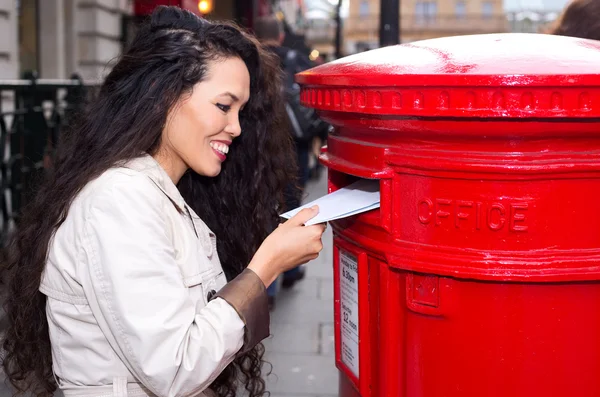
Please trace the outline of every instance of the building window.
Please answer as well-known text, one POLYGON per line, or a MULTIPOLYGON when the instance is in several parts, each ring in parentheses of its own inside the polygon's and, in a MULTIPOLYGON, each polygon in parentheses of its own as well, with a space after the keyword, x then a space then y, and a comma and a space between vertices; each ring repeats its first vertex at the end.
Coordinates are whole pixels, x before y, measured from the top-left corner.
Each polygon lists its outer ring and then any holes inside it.
POLYGON ((484 18, 490 18, 493 16, 494 8, 494 4, 490 1, 484 1, 482 5, 482 14, 484 18))
POLYGON ((458 19, 464 19, 466 16, 466 5, 465 1, 457 1, 455 5, 455 15, 457 18, 458 19))
POLYGON ((435 21, 437 14, 437 1, 417 1, 415 11, 415 18, 417 22, 423 24, 436 22, 435 21))
POLYGON ((359 15, 362 16, 368 16, 370 12, 369 7, 369 0, 361 0, 359 8, 359 15))

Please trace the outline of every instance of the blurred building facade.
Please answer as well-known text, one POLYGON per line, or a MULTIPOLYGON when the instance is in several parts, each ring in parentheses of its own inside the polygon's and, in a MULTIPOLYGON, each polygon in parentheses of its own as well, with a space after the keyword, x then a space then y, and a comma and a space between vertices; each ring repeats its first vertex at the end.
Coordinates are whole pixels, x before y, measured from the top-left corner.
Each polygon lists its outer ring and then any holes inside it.
MULTIPOLYGON (((570 0, 401 0, 401 41, 406 42, 442 36, 499 32, 544 33, 561 13, 570 0)), ((378 47, 380 0, 342 0, 344 5, 342 10, 343 24, 344 53, 349 54, 378 47)), ((304 0, 309 10, 305 15, 305 33, 308 43, 325 55, 333 53, 334 39, 336 24, 331 15, 331 5, 336 1, 322 0, 304 0), (322 10, 329 10, 329 15, 322 10)))
POLYGON ((19 67, 18 22, 17 3, 13 0, 0 0, 0 78, 16 78, 19 74, 19 67))
POLYGON ((526 10, 507 12, 507 18, 509 25, 510 32, 523 33, 545 33, 560 14, 560 10, 530 9, 531 10, 526 10))
MULTIPOLYGON (((326 0, 313 0, 311 11, 307 12, 305 31, 307 42, 323 56, 327 60, 331 60, 335 51, 334 45, 336 24, 335 19, 335 7, 326 0)), ((342 0, 347 2, 349 0, 342 0)))
POLYGON ((505 0, 505 9, 509 23, 510 31, 524 33, 544 33, 558 17, 566 5, 568 4, 569 0, 505 0))
MULTIPOLYGON (((135 32, 135 27, 141 17, 140 3, 151 8, 157 4, 175 4, 197 10, 199 0, 0 0, 0 79, 16 79, 26 71, 36 70, 41 78, 67 78, 76 72, 85 79, 101 79, 135 32)), ((470 0, 401 0, 401 42, 407 42, 441 36, 508 31, 521 32, 539 32, 555 19, 568 0, 504 0, 470 0)), ((210 0, 212 10, 206 17, 210 19, 232 19, 250 28, 255 17, 278 12, 284 15, 287 27, 295 34, 294 41, 303 40, 310 49, 316 49, 326 60, 330 60, 334 50, 336 1, 326 0, 210 0)), ((343 30, 343 53, 348 54, 376 48, 378 44, 380 0, 343 0, 344 7, 343 30)))
POLYGON ((335 47, 335 33, 337 24, 335 19, 337 10, 337 3, 341 1, 342 5, 340 11, 340 15, 343 21, 346 15, 349 3, 349 0, 304 0, 304 33, 308 45, 315 50, 317 50, 320 56, 325 62, 334 59, 335 47))
POLYGON ((133 13, 133 2, 129 0, 19 0, 11 4, 16 17, 10 29, 16 32, 13 42, 17 50, 17 56, 12 61, 11 73, 0 72, 0 78, 16 78, 26 71, 36 71, 41 78, 63 79, 68 78, 75 72, 85 79, 96 79, 105 74, 122 49, 123 23, 124 17, 133 13))
POLYGON ((307 5, 303 0, 279 0, 274 3, 274 12, 278 11, 282 13, 285 20, 296 33, 304 33, 306 29, 307 19, 306 21, 307 5))
MULTIPOLYGON (((505 32, 509 29, 503 6, 503 0, 401 0, 401 6, 400 27, 402 43, 439 37, 472 34, 505 32)), ((380 0, 348 0, 350 4, 349 15, 345 22, 344 33, 345 49, 348 54, 378 48, 379 18, 380 0)))
MULTIPOLYGON (((36 71, 40 78, 57 79, 65 79, 76 73, 86 80, 100 79, 106 75, 124 47, 133 36, 137 24, 158 4, 177 5, 198 13, 199 0, 0 0, 0 79, 15 79, 21 77, 25 71, 36 71)), ((258 15, 271 12, 271 0, 209 0, 211 12, 205 16, 209 19, 228 19, 235 20, 245 26, 251 27, 253 19, 258 15)))

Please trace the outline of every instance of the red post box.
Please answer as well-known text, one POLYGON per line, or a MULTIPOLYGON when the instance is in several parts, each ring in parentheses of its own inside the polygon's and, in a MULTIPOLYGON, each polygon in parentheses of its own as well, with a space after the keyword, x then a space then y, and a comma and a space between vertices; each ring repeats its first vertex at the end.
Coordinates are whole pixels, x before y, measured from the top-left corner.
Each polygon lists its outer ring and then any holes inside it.
POLYGON ((320 160, 327 166, 330 192, 361 178, 379 179, 381 209, 333 222, 334 239, 336 360, 340 373, 340 396, 383 397, 463 397, 600 396, 600 204, 596 201, 600 196, 600 42, 547 35, 499 34, 435 39, 379 49, 348 57, 299 74, 303 104, 318 109, 322 117, 335 126, 320 160))

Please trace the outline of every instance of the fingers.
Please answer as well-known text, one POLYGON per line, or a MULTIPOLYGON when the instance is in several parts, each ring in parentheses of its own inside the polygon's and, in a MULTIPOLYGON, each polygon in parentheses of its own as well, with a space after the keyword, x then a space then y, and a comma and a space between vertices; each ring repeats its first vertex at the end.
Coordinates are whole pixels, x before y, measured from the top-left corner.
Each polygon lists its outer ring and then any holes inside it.
POLYGON ((302 228, 305 239, 305 251, 304 258, 301 263, 306 263, 314 260, 318 258, 323 248, 322 235, 325 228, 323 224, 316 224, 318 225, 307 226, 302 228))
POLYGON ((323 232, 321 228, 319 227, 314 227, 317 232, 311 244, 310 249, 311 253, 315 255, 315 258, 318 257, 319 253, 323 250, 323 245, 321 237, 323 232))
POLYGON ((319 238, 322 236, 326 229, 327 225, 326 223, 323 223, 314 225, 306 227, 309 228, 316 233, 319 238))
POLYGON ((303 225, 318 214, 319 210, 317 205, 312 207, 303 209, 294 216, 287 221, 286 224, 295 225, 303 225))
POLYGON ((326 224, 318 224, 310 226, 306 228, 309 229, 312 234, 313 238, 316 242, 322 246, 322 238, 324 233, 326 229, 326 224))
POLYGON ((317 254, 321 252, 323 248, 323 245, 321 241, 319 240, 315 245, 314 250, 317 254))

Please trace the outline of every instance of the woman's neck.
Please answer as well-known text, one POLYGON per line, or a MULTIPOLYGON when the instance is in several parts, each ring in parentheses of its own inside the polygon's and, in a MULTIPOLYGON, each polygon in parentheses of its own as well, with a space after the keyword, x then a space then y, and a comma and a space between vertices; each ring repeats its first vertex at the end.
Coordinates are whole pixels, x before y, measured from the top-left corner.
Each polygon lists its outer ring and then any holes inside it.
POLYGON ((153 157, 159 164, 167 174, 175 185, 177 185, 179 181, 186 171, 187 170, 187 166, 179 156, 169 155, 163 151, 158 151, 153 157))

